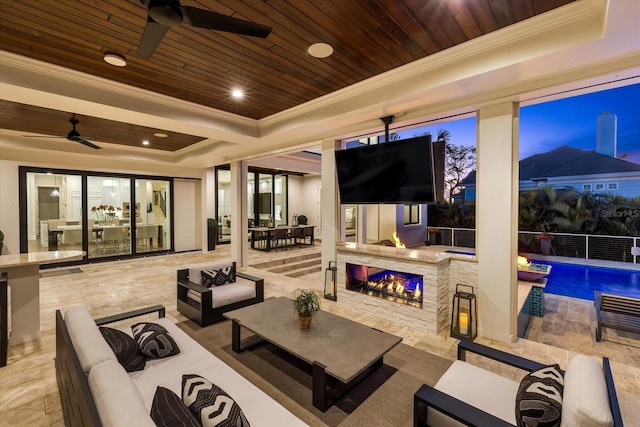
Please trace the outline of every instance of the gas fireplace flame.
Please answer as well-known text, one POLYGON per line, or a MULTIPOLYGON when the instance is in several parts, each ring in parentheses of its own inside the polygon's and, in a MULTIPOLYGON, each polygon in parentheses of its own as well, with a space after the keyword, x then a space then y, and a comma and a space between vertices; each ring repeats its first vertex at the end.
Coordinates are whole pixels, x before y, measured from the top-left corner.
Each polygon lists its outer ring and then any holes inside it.
POLYGON ((518 256, 518 260, 517 262, 519 266, 528 266, 532 263, 526 258, 521 256, 518 256))
POLYGON ((397 235, 397 233, 395 230, 393 233, 393 240, 397 248, 406 248, 406 247, 400 240, 397 235))

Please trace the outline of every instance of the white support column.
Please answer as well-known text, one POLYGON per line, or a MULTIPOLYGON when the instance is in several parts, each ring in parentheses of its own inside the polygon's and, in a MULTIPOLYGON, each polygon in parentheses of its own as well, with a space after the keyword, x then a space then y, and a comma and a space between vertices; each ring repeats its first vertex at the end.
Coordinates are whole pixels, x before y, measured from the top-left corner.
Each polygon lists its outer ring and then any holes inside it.
POLYGON ((204 170, 202 181, 201 195, 202 215, 204 222, 202 236, 202 251, 206 253, 208 250, 208 229, 207 222, 208 218, 215 218, 215 209, 217 200, 217 196, 215 176, 215 167, 211 167, 204 170))
POLYGON ((338 185, 336 173, 335 156, 335 152, 340 146, 339 141, 329 140, 324 140, 322 144, 321 183, 321 209, 322 213, 321 218, 321 248, 322 266, 323 270, 328 267, 329 261, 336 261, 337 257, 336 245, 338 240, 339 222, 341 217, 340 212, 340 205, 338 199, 338 185))
POLYGON ((514 342, 517 338, 517 252, 518 208, 518 105, 510 102, 483 107, 478 112, 478 125, 476 223, 476 246, 478 259, 479 307, 479 335, 504 342, 514 342))
POLYGON ((367 212, 366 205, 359 205, 357 208, 356 231, 356 239, 357 243, 362 243, 367 244, 367 233, 366 235, 367 228, 367 212))
POLYGON ((247 181, 248 167, 246 162, 242 161, 231 162, 231 193, 232 197, 231 204, 231 259, 235 261, 238 268, 248 266, 248 245, 247 241, 248 231, 247 192, 247 181))

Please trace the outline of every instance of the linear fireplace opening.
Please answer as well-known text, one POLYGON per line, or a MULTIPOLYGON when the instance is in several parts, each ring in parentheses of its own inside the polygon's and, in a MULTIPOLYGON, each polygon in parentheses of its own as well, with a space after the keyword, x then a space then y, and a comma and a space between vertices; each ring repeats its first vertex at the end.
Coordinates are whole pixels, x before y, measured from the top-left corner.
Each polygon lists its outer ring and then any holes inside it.
POLYGON ((358 292, 395 302, 415 307, 422 308, 423 302, 423 276, 415 274, 356 264, 346 263, 346 289, 358 292))

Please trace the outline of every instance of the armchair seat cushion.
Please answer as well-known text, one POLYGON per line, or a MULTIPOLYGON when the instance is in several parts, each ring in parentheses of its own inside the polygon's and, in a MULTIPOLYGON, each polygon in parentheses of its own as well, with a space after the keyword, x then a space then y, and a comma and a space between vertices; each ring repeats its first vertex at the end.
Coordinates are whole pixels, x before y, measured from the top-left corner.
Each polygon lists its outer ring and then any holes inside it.
MULTIPOLYGON (((228 284, 224 286, 211 287, 212 299, 212 307, 217 308, 234 303, 251 299, 256 297, 256 290, 254 285, 246 285, 238 283, 231 284, 228 284)), ((201 302, 201 293, 191 289, 187 293, 187 297, 199 303, 201 302)))
MULTIPOLYGON (((436 389, 506 421, 515 426, 516 422, 514 409, 519 383, 463 361, 456 360, 435 385, 436 389)), ((445 426, 462 426, 464 425, 433 409, 429 408, 427 414, 430 425, 445 426)))

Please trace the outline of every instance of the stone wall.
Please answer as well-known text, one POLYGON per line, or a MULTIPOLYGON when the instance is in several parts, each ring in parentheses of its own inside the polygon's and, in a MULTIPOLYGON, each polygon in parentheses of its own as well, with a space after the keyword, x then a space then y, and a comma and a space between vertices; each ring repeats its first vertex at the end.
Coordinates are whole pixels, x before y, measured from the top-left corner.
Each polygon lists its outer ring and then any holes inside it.
POLYGON ((436 334, 449 328, 449 306, 451 299, 449 288, 449 259, 432 263, 418 262, 396 258, 390 258, 351 252, 347 253, 338 251, 337 261, 338 304, 350 307, 356 307, 360 310, 385 319, 417 329, 436 334), (346 263, 363 265, 423 275, 423 309, 414 307, 352 291, 346 290, 346 263))

